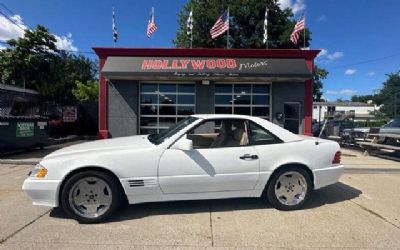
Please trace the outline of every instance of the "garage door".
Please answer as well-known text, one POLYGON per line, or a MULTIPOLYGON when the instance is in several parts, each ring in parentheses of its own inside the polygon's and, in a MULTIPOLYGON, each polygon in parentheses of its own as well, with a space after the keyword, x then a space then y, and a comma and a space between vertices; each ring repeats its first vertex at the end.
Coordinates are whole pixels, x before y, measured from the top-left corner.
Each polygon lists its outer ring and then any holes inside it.
POLYGON ((140 134, 160 133, 161 132, 189 115, 194 114, 195 110, 195 85, 192 83, 141 83, 140 88, 140 134))
POLYGON ((248 115, 260 117, 266 119, 270 119, 270 84, 246 83, 241 84, 223 83, 217 83, 215 86, 215 114, 235 114, 248 115))

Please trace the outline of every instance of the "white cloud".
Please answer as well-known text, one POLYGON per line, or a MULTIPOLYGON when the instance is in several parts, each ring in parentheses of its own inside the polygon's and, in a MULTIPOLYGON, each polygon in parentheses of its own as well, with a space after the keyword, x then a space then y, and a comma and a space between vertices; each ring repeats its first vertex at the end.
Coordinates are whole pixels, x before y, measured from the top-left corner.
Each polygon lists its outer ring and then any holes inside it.
POLYGON ((341 58, 344 57, 344 53, 342 52, 337 51, 332 53, 329 53, 329 51, 325 49, 321 49, 321 51, 318 55, 319 62, 321 62, 327 64, 333 61, 341 58))
POLYGON ((70 51, 74 51, 74 52, 78 50, 77 47, 73 46, 73 42, 72 35, 71 33, 68 33, 67 36, 60 36, 62 37, 55 35, 55 36, 57 40, 56 45, 58 49, 70 51))
POLYGON ((329 52, 325 49, 321 49, 320 53, 316 56, 318 57, 322 57, 327 55, 328 53, 329 52))
POLYGON ((356 73, 356 70, 352 69, 347 69, 345 72, 346 75, 352 75, 356 73))
POLYGON ((331 54, 327 54, 326 57, 331 61, 341 58, 345 55, 344 54, 343 52, 335 52, 331 54))
POLYGON ((366 74, 369 76, 374 76, 375 74, 375 72, 371 71, 366 74))
MULTIPOLYGON (((20 15, 9 16, 15 23, 12 22, 2 15, 0 15, 0 41, 6 41, 12 39, 16 39, 23 36, 25 32, 25 30, 29 28, 24 24, 20 15)), ((66 36, 61 36, 55 35, 57 40, 56 45, 58 49, 73 51, 78 51, 77 47, 73 46, 72 34, 70 33, 66 36)), ((0 45, 0 49, 4 49, 3 46, 0 45)))
POLYGON ((325 93, 331 95, 339 95, 352 96, 356 94, 357 92, 357 90, 345 89, 341 90, 329 90, 325 93))
POLYGON ((15 24, 2 15, 0 15, 0 40, 5 41, 12 39, 15 39, 24 35, 24 29, 28 28, 23 24, 21 16, 17 15, 11 16, 10 19, 11 19, 17 24, 15 24))
POLYGON ((305 8, 306 10, 306 4, 305 6, 304 0, 278 0, 279 5, 282 10, 288 8, 292 9, 293 13, 295 14, 304 10, 305 8))
POLYGON ((327 17, 324 15, 323 15, 319 16, 320 17, 316 20, 319 22, 323 22, 326 21, 327 17))

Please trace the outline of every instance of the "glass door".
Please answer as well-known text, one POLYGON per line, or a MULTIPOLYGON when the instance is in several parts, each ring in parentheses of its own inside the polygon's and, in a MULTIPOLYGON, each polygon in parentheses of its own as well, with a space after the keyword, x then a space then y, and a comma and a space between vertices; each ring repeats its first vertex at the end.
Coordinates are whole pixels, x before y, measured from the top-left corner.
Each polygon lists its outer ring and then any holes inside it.
POLYGON ((284 128, 292 132, 292 133, 299 134, 300 132, 300 117, 301 107, 300 103, 296 102, 285 102, 284 105, 284 118, 285 116, 284 124, 284 128))
POLYGON ((195 113, 195 84, 189 83, 141 83, 140 90, 140 123, 139 121, 140 128, 139 133, 144 134, 159 133, 173 125, 186 117, 195 113))

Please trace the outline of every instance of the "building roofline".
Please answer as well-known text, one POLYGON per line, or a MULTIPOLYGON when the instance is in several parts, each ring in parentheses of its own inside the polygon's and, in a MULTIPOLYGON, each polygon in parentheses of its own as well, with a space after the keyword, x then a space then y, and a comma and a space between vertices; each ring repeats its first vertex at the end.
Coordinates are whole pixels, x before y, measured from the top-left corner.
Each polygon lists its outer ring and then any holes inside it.
POLYGON ((313 102, 313 105, 328 106, 365 106, 372 107, 376 106, 374 104, 370 104, 361 102, 313 102))
POLYGON ((109 56, 163 56, 167 57, 180 56, 207 57, 215 56, 228 57, 237 57, 258 58, 262 57, 275 58, 280 58, 284 57, 289 58, 304 58, 308 60, 313 60, 321 50, 311 50, 289 49, 233 49, 211 48, 195 48, 191 49, 185 48, 123 48, 101 47, 94 47, 93 49, 100 58, 105 58, 109 56))

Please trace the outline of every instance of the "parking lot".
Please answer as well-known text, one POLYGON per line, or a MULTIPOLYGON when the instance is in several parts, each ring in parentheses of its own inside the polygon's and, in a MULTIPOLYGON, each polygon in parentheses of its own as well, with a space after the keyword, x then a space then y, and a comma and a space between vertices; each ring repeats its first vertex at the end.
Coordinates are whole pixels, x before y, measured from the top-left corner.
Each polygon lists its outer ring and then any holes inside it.
POLYGON ((228 248, 369 248, 399 249, 400 242, 400 162, 363 155, 356 151, 344 150, 342 160, 346 167, 345 173, 337 184, 315 191, 305 210, 286 212, 278 211, 259 199, 239 199, 171 202, 142 204, 129 206, 107 223, 92 225, 82 225, 66 217, 64 213, 58 209, 33 206, 30 200, 21 190, 22 183, 33 164, 46 154, 60 146, 54 146, 44 150, 5 156, 0 161, 0 248, 39 248, 43 249, 66 248, 76 249, 123 248, 207 248, 215 247, 228 248))

